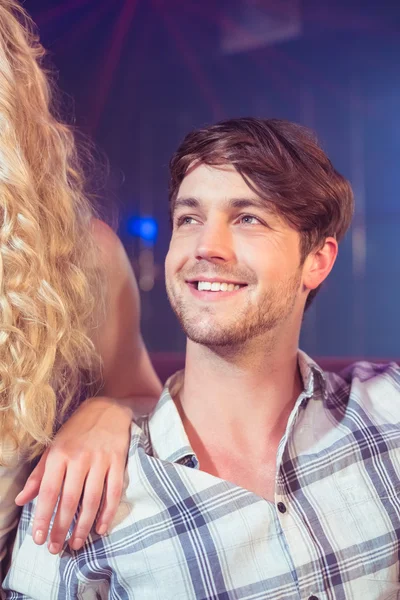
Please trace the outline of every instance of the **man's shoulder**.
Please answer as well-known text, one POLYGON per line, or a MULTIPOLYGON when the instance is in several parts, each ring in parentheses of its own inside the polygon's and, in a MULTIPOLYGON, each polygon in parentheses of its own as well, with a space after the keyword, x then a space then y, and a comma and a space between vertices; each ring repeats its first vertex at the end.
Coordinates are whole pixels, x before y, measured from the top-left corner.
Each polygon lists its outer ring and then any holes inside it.
POLYGON ((356 383, 367 385, 386 385, 394 388, 400 391, 400 366, 395 362, 391 362, 381 363, 365 361, 358 361, 348 365, 335 373, 327 371, 324 374, 330 381, 343 382, 343 385, 352 385, 356 383))
POLYGON ((400 422, 400 366, 396 363, 377 363, 365 361, 358 361, 348 366, 337 373, 325 372, 328 397, 335 401, 344 403, 350 406, 362 408, 382 420, 392 422, 400 422))

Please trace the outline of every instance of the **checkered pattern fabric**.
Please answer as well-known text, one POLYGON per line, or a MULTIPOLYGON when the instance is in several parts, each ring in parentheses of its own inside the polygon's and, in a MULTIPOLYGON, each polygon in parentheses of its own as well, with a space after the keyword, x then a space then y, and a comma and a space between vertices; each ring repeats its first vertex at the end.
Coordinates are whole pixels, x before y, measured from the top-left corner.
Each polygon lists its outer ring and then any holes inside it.
POLYGON ((24 509, 14 550, 13 565, 4 583, 7 599, 62 600, 83 599, 144 600, 294 600, 316 598, 320 600, 396 600, 400 598, 399 564, 400 550, 400 371, 397 365, 378 366, 359 362, 339 375, 323 373, 304 353, 298 353, 304 388, 293 409, 278 450, 275 501, 270 502, 247 490, 203 472, 190 446, 168 385, 151 417, 133 426, 124 495, 110 533, 103 538, 93 534, 80 552, 72 552, 67 545, 59 556, 51 556, 45 547, 34 546, 31 535, 33 503, 24 509))

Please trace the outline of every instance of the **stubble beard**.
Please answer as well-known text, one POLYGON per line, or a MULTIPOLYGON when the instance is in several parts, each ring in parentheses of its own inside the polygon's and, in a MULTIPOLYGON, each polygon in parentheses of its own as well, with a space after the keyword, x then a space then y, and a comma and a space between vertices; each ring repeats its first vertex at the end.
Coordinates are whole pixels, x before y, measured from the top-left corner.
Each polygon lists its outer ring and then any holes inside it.
MULTIPOLYGON (((257 338, 262 338, 275 331, 282 325, 293 312, 301 279, 301 274, 299 270, 292 277, 266 292, 255 307, 244 300, 242 309, 229 319, 224 319, 223 323, 219 322, 213 306, 206 306, 199 308, 183 300, 183 296, 176 292, 174 286, 167 283, 167 292, 171 306, 186 336, 195 343, 214 349, 235 351, 244 348, 248 343, 257 338)), ((245 290, 239 293, 246 294, 245 290)))

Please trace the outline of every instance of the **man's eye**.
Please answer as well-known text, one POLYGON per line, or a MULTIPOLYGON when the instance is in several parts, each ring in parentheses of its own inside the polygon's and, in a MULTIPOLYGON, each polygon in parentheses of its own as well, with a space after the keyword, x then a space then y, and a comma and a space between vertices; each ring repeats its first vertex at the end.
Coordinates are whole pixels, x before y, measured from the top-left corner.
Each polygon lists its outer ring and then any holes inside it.
POLYGON ((185 215, 178 218, 176 223, 178 227, 182 226, 183 225, 190 225, 196 222, 196 220, 194 217, 188 216, 185 215))
POLYGON ((244 215, 240 217, 240 222, 246 224, 261 224, 261 222, 257 217, 250 215, 244 215))

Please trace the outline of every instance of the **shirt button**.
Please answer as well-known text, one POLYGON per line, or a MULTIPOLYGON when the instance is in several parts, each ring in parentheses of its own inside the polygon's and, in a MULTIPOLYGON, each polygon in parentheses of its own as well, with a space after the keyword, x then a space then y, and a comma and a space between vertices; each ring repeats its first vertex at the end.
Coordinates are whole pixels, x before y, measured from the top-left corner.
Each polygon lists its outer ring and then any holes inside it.
POLYGON ((308 600, 319 600, 317 596, 313 595, 309 596, 308 600))
MULTIPOLYGON (((278 502, 277 505, 277 507, 280 513, 285 513, 287 509, 286 508, 285 504, 282 502, 278 502)), ((313 600, 311 597, 309 600, 313 600)))

